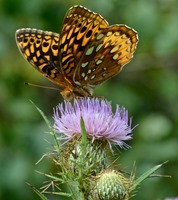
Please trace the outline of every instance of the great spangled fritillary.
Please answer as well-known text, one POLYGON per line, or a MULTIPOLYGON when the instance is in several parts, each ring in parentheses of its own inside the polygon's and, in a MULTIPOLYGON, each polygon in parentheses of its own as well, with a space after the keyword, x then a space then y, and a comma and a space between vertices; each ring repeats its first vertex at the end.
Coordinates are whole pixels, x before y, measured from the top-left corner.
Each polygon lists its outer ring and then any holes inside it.
POLYGON ((135 51, 138 40, 137 33, 136 31, 125 25, 114 25, 110 26, 102 16, 91 11, 81 6, 74 6, 69 9, 65 17, 62 29, 60 35, 56 33, 34 29, 27 28, 23 28, 16 31, 16 42, 24 58, 30 63, 41 73, 50 80, 62 88, 61 94, 66 100, 70 100, 77 96, 91 96, 93 93, 93 88, 99 84, 117 74, 122 68, 126 64, 131 60, 135 51))

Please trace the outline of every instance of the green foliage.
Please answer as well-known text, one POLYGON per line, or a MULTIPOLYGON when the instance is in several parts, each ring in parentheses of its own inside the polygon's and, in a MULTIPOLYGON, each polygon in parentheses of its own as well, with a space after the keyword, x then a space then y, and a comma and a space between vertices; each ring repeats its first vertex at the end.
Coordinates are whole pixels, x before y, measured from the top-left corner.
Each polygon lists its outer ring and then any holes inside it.
POLYGON ((167 163, 166 162, 162 164, 160 164, 158 165, 153 167, 147 171, 145 172, 139 177, 135 180, 133 185, 130 189, 131 192, 137 189, 139 185, 141 185, 142 182, 148 178, 160 168, 164 165, 163 164, 167 163))
POLYGON ((0 63, 1 67, 0 80, 0 175, 0 199, 26 200, 39 199, 25 182, 29 182, 39 188, 45 179, 33 170, 47 172, 52 167, 50 163, 34 165, 45 152, 48 152, 51 147, 45 140, 52 141, 49 134, 44 133, 49 130, 40 115, 29 101, 29 98, 46 113, 48 118, 52 120, 53 107, 62 99, 57 92, 26 86, 22 83, 27 82, 38 83, 44 85, 52 85, 48 81, 35 71, 22 57, 19 52, 15 43, 14 35, 16 30, 23 27, 31 27, 55 32, 59 33, 65 13, 69 7, 78 4, 85 6, 93 11, 97 12, 107 19, 110 24, 119 23, 127 24, 139 32, 139 44, 135 55, 132 61, 123 70, 119 75, 106 82, 96 89, 94 94, 98 96, 104 96, 115 104, 123 105, 129 110, 129 114, 133 116, 133 124, 140 124, 134 131, 133 140, 129 143, 133 148, 123 153, 120 158, 124 168, 132 165, 135 160, 137 164, 137 173, 141 174, 153 165, 169 160, 169 162, 160 169, 161 174, 171 175, 172 179, 162 178, 146 181, 141 187, 137 195, 134 199, 141 199, 145 200, 156 199, 163 199, 168 196, 173 196, 177 194, 178 176, 177 168, 178 164, 177 152, 178 138, 177 134, 178 132, 178 92, 177 88, 178 82, 178 70, 177 66, 178 42, 177 36, 178 18, 178 1, 130 0, 123 1, 113 0, 93 0, 89 1, 83 0, 68 1, 60 0, 32 0, 27 2, 22 0, 10 1, 2 0, 0 3, 0 21, 1 25, 0 36, 0 63))

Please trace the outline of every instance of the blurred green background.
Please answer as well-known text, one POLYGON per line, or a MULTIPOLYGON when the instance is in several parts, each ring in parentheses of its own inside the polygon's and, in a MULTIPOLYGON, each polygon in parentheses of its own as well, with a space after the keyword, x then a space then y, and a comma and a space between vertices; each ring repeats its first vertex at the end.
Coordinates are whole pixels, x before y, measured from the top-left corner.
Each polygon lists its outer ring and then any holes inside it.
POLYGON ((52 145, 45 140, 51 140, 48 133, 48 129, 42 118, 35 108, 30 102, 29 99, 33 101, 48 117, 52 121, 53 108, 62 100, 61 96, 56 91, 37 88, 24 85, 24 81, 38 84, 51 86, 52 85, 48 80, 44 78, 28 64, 20 54, 15 42, 14 35, 16 30, 24 27, 28 27, 46 30, 56 32, 60 32, 61 27, 64 16, 69 7, 76 5, 82 5, 95 12, 99 13, 111 24, 119 23, 128 25, 138 31, 139 35, 139 42, 137 50, 133 59, 123 70, 119 75, 107 81, 95 90, 95 96, 103 96, 112 101, 113 105, 118 104, 122 105, 128 109, 130 116, 133 116, 133 125, 140 124, 133 132, 133 140, 127 143, 133 147, 126 151, 121 149, 120 160, 120 167, 125 171, 130 171, 135 161, 137 166, 137 176, 154 166, 168 160, 169 162, 160 169, 158 173, 172 176, 172 178, 151 178, 145 181, 139 189, 137 195, 133 199, 152 200, 161 200, 167 197, 173 197, 178 196, 178 1, 176 0, 104 0, 49 0, 32 0, 28 1, 22 0, 0 0, 0 199, 26 200, 39 199, 36 195, 26 183, 27 182, 38 188, 43 185, 44 177, 34 171, 37 170, 47 173, 51 168, 49 162, 45 162, 35 165, 42 155, 52 149, 52 145))

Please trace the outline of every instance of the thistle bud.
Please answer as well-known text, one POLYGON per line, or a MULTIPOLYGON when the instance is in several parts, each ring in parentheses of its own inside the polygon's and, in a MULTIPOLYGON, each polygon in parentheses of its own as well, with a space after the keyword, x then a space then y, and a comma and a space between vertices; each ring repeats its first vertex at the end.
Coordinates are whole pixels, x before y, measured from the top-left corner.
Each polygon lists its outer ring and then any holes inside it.
POLYGON ((99 175, 99 176, 96 182, 95 197, 94 199, 107 200, 127 200, 129 195, 128 192, 129 180, 124 177, 121 173, 114 170, 110 171, 109 172, 108 170, 99 175))

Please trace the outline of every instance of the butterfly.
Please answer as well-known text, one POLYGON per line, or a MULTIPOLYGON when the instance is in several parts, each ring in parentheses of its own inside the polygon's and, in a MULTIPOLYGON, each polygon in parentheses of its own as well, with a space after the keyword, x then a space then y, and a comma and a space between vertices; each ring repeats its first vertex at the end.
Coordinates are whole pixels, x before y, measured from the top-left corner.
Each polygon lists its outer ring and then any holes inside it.
POLYGON ((28 28, 24 28, 17 30, 15 36, 17 45, 24 58, 35 68, 42 74, 62 89, 61 94, 65 100, 69 100, 79 96, 93 96, 93 88, 94 88, 101 83, 119 73, 125 64, 127 64, 132 58, 138 42, 138 36, 135 30, 123 24, 119 25, 118 24, 110 26, 106 20, 100 15, 89 10, 81 6, 72 6, 67 12, 65 17, 60 35, 57 33, 28 28))

